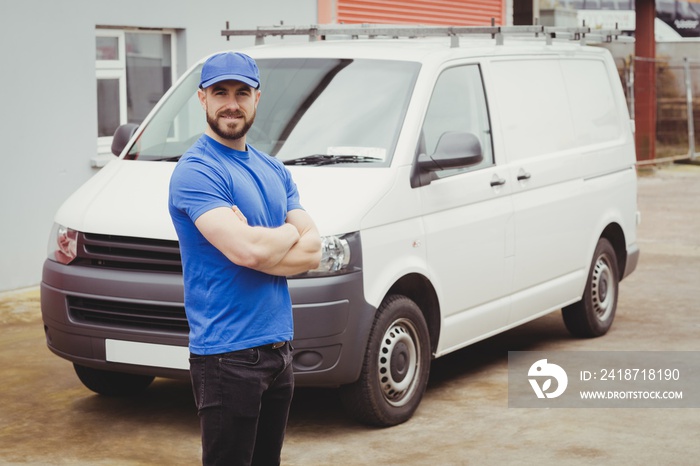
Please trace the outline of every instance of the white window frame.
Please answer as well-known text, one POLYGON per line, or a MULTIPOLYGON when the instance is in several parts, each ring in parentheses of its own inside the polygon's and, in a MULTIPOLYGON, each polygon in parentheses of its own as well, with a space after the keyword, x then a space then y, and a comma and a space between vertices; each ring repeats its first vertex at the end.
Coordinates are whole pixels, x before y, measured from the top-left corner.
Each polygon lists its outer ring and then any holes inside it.
MULTIPOLYGON (((145 30, 137 28, 104 28, 97 27, 95 31, 95 38, 100 37, 117 37, 119 51, 117 60, 96 60, 96 80, 105 79, 117 79, 119 83, 120 98, 119 109, 120 116, 119 125, 127 124, 127 85, 126 62, 126 33, 170 35, 171 63, 171 82, 175 83, 177 66, 176 59, 177 55, 176 46, 176 31, 172 29, 161 29, 145 30)), ((113 136, 107 136, 97 137, 97 157, 93 158, 92 163, 93 167, 101 167, 110 159, 113 136)))

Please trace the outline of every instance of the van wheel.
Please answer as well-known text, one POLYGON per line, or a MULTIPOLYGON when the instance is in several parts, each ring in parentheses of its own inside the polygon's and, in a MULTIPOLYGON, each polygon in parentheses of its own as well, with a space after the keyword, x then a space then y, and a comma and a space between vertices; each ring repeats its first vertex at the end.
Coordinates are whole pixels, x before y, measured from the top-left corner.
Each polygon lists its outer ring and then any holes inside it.
POLYGON ((619 275, 616 254, 610 242, 606 238, 601 238, 598 243, 592 261, 583 297, 580 301, 562 309, 562 314, 565 325, 570 333, 575 336, 589 338, 604 335, 610 328, 615 317, 618 295, 619 275))
POLYGON ((89 389, 99 394, 109 396, 128 396, 137 394, 142 392, 151 384, 155 377, 153 376, 123 373, 101 370, 80 365, 74 363, 74 368, 77 375, 81 382, 89 389))
POLYGON ((348 413, 363 423, 385 427, 400 424, 410 419, 420 403, 427 384, 431 357, 429 336, 425 320, 418 306, 409 298, 398 295, 391 295, 385 299, 378 311, 371 331, 360 377, 355 383, 341 387, 341 399, 348 413))

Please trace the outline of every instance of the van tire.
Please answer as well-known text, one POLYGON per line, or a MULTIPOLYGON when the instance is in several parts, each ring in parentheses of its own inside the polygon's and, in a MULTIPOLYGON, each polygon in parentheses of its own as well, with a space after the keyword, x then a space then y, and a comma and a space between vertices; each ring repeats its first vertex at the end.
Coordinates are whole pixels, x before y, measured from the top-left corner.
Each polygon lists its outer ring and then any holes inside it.
POLYGON ((616 312, 618 295, 619 279, 618 263, 615 251, 610 242, 604 238, 600 238, 596 247, 583 296, 581 300, 562 309, 562 315, 566 327, 571 334, 578 337, 590 338, 604 335, 611 328, 616 312))
POLYGON ((77 375, 81 382, 88 388, 96 393, 107 396, 130 396, 138 394, 144 391, 153 381, 155 377, 146 375, 122 373, 97 369, 76 364, 74 364, 74 368, 77 375))
POLYGON ((385 427, 397 425, 410 419, 419 405, 427 385, 431 360, 429 335, 425 319, 420 309, 414 301, 402 295, 389 295, 378 309, 369 338, 360 377, 355 383, 341 387, 340 394, 341 400, 347 412, 360 422, 371 425, 385 427))

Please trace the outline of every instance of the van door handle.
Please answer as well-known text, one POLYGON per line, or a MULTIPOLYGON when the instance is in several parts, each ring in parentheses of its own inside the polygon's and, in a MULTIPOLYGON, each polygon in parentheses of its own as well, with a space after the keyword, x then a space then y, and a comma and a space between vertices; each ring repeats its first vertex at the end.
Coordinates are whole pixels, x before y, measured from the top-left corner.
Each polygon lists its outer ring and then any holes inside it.
POLYGON ((522 181, 527 180, 531 178, 531 174, 528 172, 527 172, 521 168, 517 176, 517 180, 520 181, 522 181))
POLYGON ((502 186, 506 183, 506 179, 502 178, 501 179, 498 175, 494 174, 490 183, 490 186, 493 187, 502 186))

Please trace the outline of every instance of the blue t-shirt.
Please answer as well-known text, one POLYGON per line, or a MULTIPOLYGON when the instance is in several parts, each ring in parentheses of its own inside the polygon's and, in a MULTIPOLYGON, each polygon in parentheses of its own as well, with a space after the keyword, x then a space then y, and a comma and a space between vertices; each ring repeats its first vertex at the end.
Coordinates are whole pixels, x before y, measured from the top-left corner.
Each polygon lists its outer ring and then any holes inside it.
POLYGON ((199 216, 213 208, 238 206, 250 226, 278 227, 283 224, 290 210, 301 209, 297 189, 286 167, 276 159, 249 146, 246 152, 233 150, 204 135, 182 157, 175 168, 170 182, 169 211, 179 239, 183 266, 185 307, 190 329, 190 352, 202 355, 223 353, 293 339, 293 326, 291 304, 286 278, 274 276, 236 265, 204 238, 194 223, 199 216))

